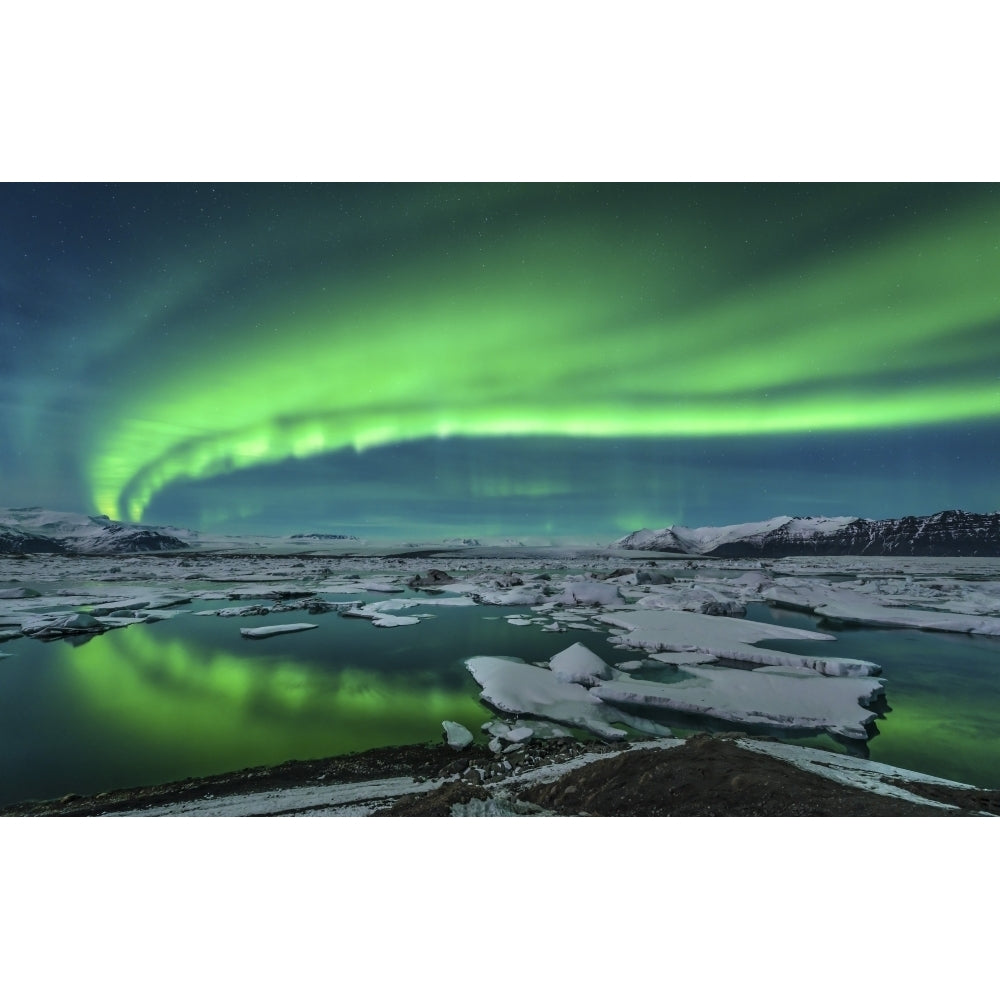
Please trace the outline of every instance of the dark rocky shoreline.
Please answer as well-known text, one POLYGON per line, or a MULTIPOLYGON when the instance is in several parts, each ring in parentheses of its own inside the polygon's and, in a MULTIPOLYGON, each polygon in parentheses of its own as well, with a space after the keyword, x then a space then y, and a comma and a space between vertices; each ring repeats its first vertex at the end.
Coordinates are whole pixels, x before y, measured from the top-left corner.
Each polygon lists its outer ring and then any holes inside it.
MULTIPOLYGON (((525 780, 517 787, 516 800, 526 813, 630 817, 681 816, 966 816, 1000 813, 1000 791, 958 788, 933 783, 895 782, 913 793, 955 808, 940 808, 855 788, 737 744, 733 734, 701 734, 672 749, 644 749, 641 744, 626 754, 616 754, 608 744, 555 740, 530 744, 516 761, 516 770, 525 780), (599 758, 552 780, 532 782, 533 769, 583 754, 597 754, 599 758)), ((53 801, 17 803, 0 809, 0 816, 107 816, 177 803, 203 801, 241 794, 408 777, 420 782, 444 778, 439 788, 401 796, 372 816, 450 816, 453 806, 486 802, 503 761, 482 744, 457 751, 441 745, 414 745, 383 748, 312 761, 296 761, 146 787, 103 792, 93 796, 69 795, 53 801)), ((274 815, 307 811, 290 809, 274 815)))

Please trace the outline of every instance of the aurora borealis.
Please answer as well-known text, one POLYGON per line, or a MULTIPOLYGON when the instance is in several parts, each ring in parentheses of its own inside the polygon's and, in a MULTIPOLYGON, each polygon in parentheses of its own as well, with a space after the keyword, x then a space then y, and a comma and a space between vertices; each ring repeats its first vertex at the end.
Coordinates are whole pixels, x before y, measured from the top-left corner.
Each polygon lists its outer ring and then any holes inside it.
POLYGON ((225 532, 337 531, 369 537, 552 536, 607 540, 641 526, 723 524, 787 514, 896 516, 953 507, 984 511, 1000 506, 992 458, 1000 424, 1000 192, 982 185, 784 184, 354 185, 8 184, 0 186, 0 506, 31 504, 225 532))

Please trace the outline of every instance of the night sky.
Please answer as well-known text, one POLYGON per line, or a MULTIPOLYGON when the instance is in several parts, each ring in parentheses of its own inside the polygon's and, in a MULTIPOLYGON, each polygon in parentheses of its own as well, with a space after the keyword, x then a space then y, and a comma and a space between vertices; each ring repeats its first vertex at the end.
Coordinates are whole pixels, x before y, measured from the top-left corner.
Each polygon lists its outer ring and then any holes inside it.
POLYGON ((341 532, 370 538, 531 537, 609 541, 635 528, 735 523, 783 514, 893 516, 955 507, 988 512, 1000 507, 996 449, 1000 434, 1000 189, 974 184, 529 184, 525 185, 159 184, 0 184, 0 506, 36 505, 227 533, 341 532))

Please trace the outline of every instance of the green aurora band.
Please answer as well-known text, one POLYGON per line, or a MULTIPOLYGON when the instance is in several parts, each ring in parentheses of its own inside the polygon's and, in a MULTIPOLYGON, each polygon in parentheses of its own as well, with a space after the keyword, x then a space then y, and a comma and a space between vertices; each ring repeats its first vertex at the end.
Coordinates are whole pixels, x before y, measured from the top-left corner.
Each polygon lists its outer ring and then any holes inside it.
POLYGON ((144 345, 144 371, 114 395, 92 433, 88 474, 93 502, 104 515, 139 520, 157 493, 178 481, 207 479, 233 470, 349 448, 358 450, 426 438, 548 436, 591 438, 700 437, 865 430, 996 417, 1000 412, 995 337, 983 336, 983 326, 1000 321, 1000 256, 993 203, 894 227, 855 251, 805 257, 798 266, 764 274, 715 294, 692 294, 689 284, 698 266, 686 242, 665 240, 659 229, 563 222, 557 228, 522 224, 475 253, 413 252, 379 275, 368 272, 346 284, 333 273, 310 273, 240 307, 189 321, 182 350, 174 343, 144 345))

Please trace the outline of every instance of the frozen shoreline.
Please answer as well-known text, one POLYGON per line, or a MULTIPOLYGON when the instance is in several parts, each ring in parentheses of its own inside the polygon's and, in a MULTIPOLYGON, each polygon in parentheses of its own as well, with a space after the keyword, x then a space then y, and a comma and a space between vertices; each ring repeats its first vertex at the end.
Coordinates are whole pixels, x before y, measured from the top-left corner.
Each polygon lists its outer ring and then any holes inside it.
MULTIPOLYGON (((631 745, 627 726, 649 737, 665 737, 670 730, 633 710, 670 710, 751 727, 760 725, 797 732, 827 732, 857 740, 866 740, 875 714, 868 706, 881 693, 880 664, 868 660, 774 651, 757 644, 766 640, 821 640, 836 654, 835 635, 751 621, 743 617, 748 603, 762 602, 823 615, 850 608, 852 622, 916 629, 940 628, 994 639, 1000 632, 1000 560, 800 558, 773 561, 649 558, 650 554, 567 550, 532 553, 509 548, 500 559, 490 549, 415 556, 191 552, 70 558, 60 555, 0 556, 0 658, 19 653, 34 640, 102 641, 99 634, 110 629, 136 628, 190 612, 189 601, 213 602, 195 614, 231 618, 306 611, 356 617, 377 628, 416 627, 438 607, 496 607, 498 616, 517 628, 569 633, 562 651, 548 663, 519 663, 470 648, 467 662, 483 688, 482 700, 507 714, 589 729, 603 739, 631 745), (636 659, 611 666, 572 640, 588 632, 601 632, 599 643, 636 651, 636 659), (344 599, 364 591, 373 599, 344 599)), ((235 630, 255 639, 323 627, 321 619, 310 618, 235 630)))
POLYGON ((310 762, 299 762, 86 797, 68 796, 60 800, 16 804, 0 811, 5 816, 206 817, 433 815, 445 816, 648 815, 816 815, 867 816, 1000 815, 1000 793, 830 752, 734 735, 703 735, 685 740, 667 738, 611 746, 562 740, 518 756, 516 765, 496 775, 489 767, 496 757, 480 746, 456 750, 440 746, 396 747, 310 762), (656 774, 655 786, 646 785, 643 811, 635 811, 628 784, 609 785, 603 774, 610 767, 629 768, 633 785, 643 786, 643 775, 656 774), (590 786, 589 809, 575 808, 571 795, 590 786), (721 780, 712 781, 711 771, 721 772, 721 780))

